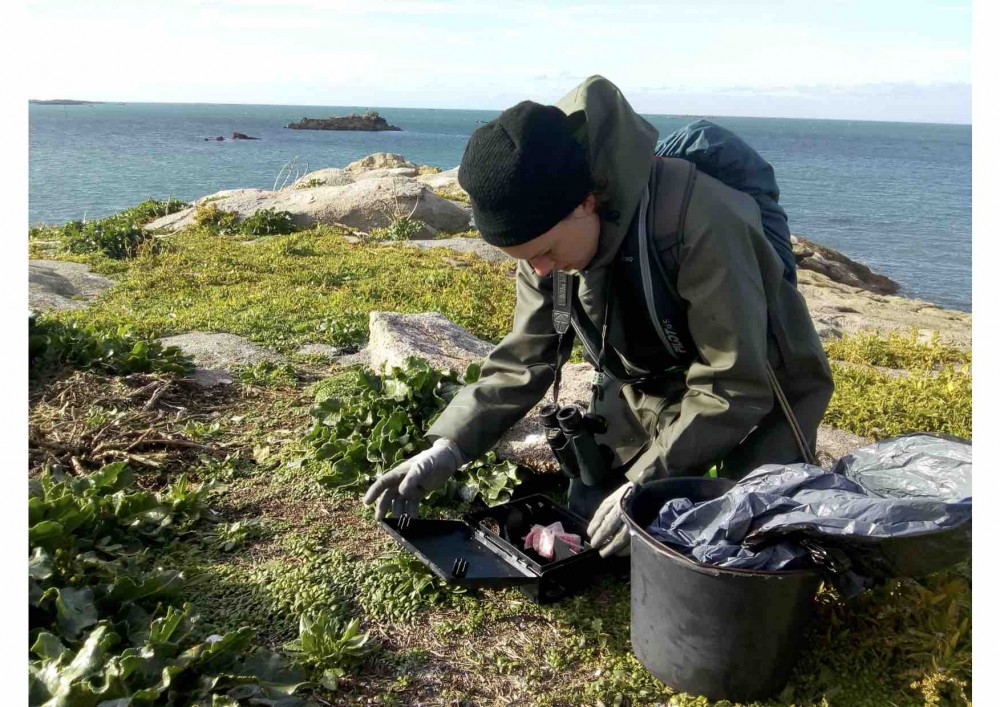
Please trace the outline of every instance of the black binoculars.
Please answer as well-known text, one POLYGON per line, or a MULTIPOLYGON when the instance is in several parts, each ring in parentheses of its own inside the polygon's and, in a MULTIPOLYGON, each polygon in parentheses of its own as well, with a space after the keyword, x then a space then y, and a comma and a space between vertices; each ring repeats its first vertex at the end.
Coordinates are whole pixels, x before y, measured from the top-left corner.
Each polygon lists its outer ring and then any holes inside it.
POLYGON ((603 417, 584 412, 580 406, 574 404, 566 405, 548 404, 539 411, 538 415, 545 432, 547 441, 561 467, 563 473, 572 478, 581 478, 584 484, 590 486, 603 484, 610 466, 612 455, 611 449, 596 442, 594 435, 608 431, 606 421, 603 417))

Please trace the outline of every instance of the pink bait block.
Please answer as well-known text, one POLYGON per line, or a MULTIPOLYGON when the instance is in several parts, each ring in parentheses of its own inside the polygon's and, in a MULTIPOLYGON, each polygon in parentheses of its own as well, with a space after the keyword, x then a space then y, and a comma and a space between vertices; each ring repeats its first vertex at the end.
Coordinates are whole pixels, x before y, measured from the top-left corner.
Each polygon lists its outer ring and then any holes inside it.
POLYGON ((569 533, 565 531, 561 522, 556 522, 548 526, 534 525, 525 538, 524 548, 535 550, 541 556, 547 559, 553 559, 556 537, 567 544, 573 553, 579 552, 581 548, 581 539, 579 535, 569 533))

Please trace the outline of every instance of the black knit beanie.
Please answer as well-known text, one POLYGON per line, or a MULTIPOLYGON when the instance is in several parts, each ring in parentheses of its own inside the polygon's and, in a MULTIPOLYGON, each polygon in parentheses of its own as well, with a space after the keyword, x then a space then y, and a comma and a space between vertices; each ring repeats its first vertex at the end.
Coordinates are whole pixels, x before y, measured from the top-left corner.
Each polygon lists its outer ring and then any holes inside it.
POLYGON ((477 228, 489 244, 504 247, 522 244, 543 234, 572 212, 592 190, 592 181, 584 148, 572 135, 566 115, 558 107, 524 101, 504 111, 499 117, 476 130, 469 139, 459 169, 458 182, 469 195, 477 228))

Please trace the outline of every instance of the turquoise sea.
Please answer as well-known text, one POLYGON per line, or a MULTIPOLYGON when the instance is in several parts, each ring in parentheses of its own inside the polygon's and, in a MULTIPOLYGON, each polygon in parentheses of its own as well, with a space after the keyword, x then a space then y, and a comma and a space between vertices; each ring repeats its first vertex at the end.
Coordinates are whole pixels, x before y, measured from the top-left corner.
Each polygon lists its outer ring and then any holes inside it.
MULTIPOLYGON (((272 188, 283 167, 293 161, 300 171, 340 166, 379 150, 400 153, 413 162, 449 168, 458 165, 468 136, 481 123, 496 117, 499 111, 374 108, 403 132, 344 132, 288 130, 284 126, 303 117, 324 117, 368 110, 361 106, 283 106, 261 105, 112 103, 64 106, 31 104, 29 108, 29 217, 32 224, 102 217, 151 197, 190 200, 224 189, 244 187, 272 188), (204 137, 230 136, 234 130, 262 139, 254 141, 204 141, 204 137)), ((904 295, 971 312, 971 126, 880 122, 646 115, 663 136, 697 117, 706 117, 738 133, 774 165, 793 233, 830 246, 900 282, 904 295)))

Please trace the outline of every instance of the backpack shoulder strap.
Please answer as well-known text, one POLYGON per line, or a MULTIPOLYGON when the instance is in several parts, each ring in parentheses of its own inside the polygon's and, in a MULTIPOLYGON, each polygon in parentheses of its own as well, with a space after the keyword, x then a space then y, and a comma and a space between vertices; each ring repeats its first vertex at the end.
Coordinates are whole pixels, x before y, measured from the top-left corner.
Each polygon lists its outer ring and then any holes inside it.
POLYGON ((690 363, 698 356, 687 325, 686 309, 677 289, 678 252, 683 240, 683 227, 697 170, 692 163, 676 158, 656 158, 654 162, 647 191, 643 198, 638 227, 638 244, 639 268, 644 296, 654 328, 666 348, 679 363, 690 363))
MULTIPOLYGON (((658 254, 671 254, 675 261, 679 248, 683 244, 684 228, 687 212, 697 173, 694 163, 680 158, 661 157, 654 160, 655 169, 652 171, 651 190, 654 206, 651 212, 648 228, 655 242, 651 243, 658 254), (655 220, 653 214, 659 216, 655 220)), ((674 276, 671 280, 671 285, 676 282, 676 261, 671 266, 674 276)))

